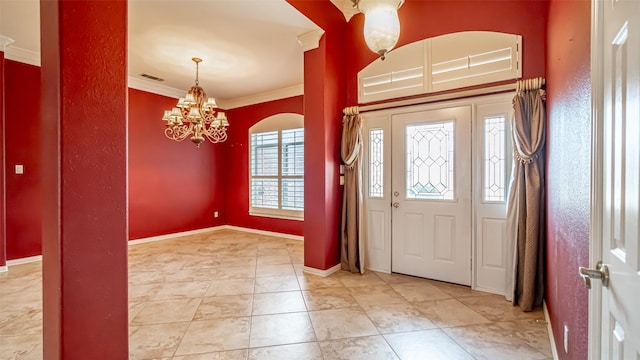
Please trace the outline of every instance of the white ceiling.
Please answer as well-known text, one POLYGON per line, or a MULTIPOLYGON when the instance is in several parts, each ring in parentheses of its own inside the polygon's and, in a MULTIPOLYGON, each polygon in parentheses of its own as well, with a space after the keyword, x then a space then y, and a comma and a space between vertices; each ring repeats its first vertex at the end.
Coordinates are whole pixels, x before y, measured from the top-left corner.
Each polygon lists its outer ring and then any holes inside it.
MULTIPOLYGON (((303 83, 303 48, 297 43, 297 36, 320 29, 284 0, 201 0, 197 1, 129 0, 128 35, 129 76, 135 78, 136 83, 148 83, 150 87, 160 85, 184 92, 194 83, 195 67, 191 57, 199 57, 204 60, 200 65, 200 83, 210 96, 229 101, 262 93, 297 87, 303 83), (162 78, 163 82, 156 82, 140 77, 141 72, 162 78)), ((9 37, 16 41, 6 50, 9 55, 12 49, 26 53, 39 53, 39 0, 0 0, 0 35, 9 37)))

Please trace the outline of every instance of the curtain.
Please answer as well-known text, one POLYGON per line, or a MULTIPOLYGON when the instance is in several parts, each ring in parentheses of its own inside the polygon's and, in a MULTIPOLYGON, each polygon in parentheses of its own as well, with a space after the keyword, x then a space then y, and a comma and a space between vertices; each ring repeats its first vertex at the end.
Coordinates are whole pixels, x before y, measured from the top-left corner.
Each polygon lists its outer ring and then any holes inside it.
POLYGON ((355 273, 364 273, 363 251, 361 241, 361 226, 362 196, 360 156, 362 151, 362 132, 361 119, 354 107, 345 109, 345 114, 343 118, 343 128, 341 146, 341 156, 345 166, 341 230, 341 269, 355 273))
POLYGON ((541 88, 545 80, 538 79, 519 81, 517 93, 513 100, 514 116, 512 123, 514 154, 514 161, 507 213, 507 237, 513 250, 512 269, 511 278, 507 280, 507 297, 511 299, 514 305, 519 305, 523 311, 530 311, 542 304, 544 292, 544 272, 545 222, 544 213, 545 203, 544 169, 545 163, 544 156, 546 124, 545 93, 541 88))

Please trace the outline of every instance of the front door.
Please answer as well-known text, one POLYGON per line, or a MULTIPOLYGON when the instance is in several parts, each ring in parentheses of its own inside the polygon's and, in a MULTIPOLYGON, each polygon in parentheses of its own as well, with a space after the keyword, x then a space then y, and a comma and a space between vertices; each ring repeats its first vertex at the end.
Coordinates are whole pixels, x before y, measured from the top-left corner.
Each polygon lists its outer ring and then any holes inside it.
POLYGON ((471 143, 471 105, 393 115, 391 120, 394 151, 392 155, 392 241, 392 271, 400 273, 461 284, 470 285, 471 265, 471 143))
POLYGON ((640 313, 638 307, 640 296, 640 248, 639 244, 640 202, 640 23, 640 1, 634 0, 604 1, 604 49, 603 98, 604 102, 603 162, 604 166, 602 228, 603 262, 608 265, 610 280, 608 286, 603 288, 602 299, 602 329, 593 329, 597 335, 600 330, 601 342, 601 359, 640 360, 640 313))

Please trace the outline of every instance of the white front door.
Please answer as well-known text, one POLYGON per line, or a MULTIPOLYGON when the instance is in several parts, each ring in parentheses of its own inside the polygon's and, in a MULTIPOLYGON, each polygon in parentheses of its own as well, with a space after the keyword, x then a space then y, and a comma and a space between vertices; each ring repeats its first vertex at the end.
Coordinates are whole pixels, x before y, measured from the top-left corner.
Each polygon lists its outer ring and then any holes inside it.
POLYGON ((471 275, 471 136, 471 105, 393 115, 391 119, 394 150, 392 154, 392 251, 392 271, 396 272, 466 285, 470 285, 471 275))
MULTIPOLYGON (((640 296, 640 248, 639 244, 640 200, 640 1, 634 0, 604 1, 604 29, 603 48, 604 52, 603 93, 603 175, 602 247, 603 261, 608 267, 610 279, 608 287, 604 287, 602 292, 601 329, 592 329, 594 335, 601 335, 601 359, 640 360, 640 312, 638 308, 640 296)), ((596 281, 592 286, 601 286, 596 281)))

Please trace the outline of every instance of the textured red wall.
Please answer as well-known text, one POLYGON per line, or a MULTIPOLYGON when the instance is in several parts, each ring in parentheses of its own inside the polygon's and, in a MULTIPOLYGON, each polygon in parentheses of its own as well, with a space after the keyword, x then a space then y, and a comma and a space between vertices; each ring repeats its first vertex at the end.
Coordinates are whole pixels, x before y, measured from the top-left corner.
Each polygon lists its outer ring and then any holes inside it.
POLYGON ((78 1, 52 0, 41 2, 42 113, 41 122, 43 210, 42 214, 43 272, 43 358, 50 360, 65 359, 124 359, 128 358, 127 213, 127 1, 78 1))
POLYGON ((6 203, 6 244, 7 256, 9 260, 42 254, 41 237, 41 190, 40 186, 41 172, 40 109, 40 68, 38 67, 9 60, 5 60, 5 139, 6 203), (17 164, 24 165, 24 175, 15 174, 15 168, 17 164))
POLYGON ((590 170, 591 109, 590 56, 590 1, 551 0, 549 7, 547 50, 547 82, 548 130, 547 211, 548 221, 547 276, 546 299, 560 359, 586 359, 588 347, 588 294, 577 272, 578 266, 588 266, 589 260, 590 170), (569 328, 569 351, 565 354, 563 346, 563 328, 566 324, 569 328))
POLYGON ((4 90, 5 86, 4 73, 4 51, 0 51, 0 163, 2 167, 0 170, 0 267, 5 266, 7 258, 6 253, 6 213, 5 209, 6 205, 5 198, 6 200, 5 191, 5 145, 4 114, 4 90))
POLYGON ((344 86, 343 33, 344 25, 336 28, 329 28, 321 40, 319 48, 305 53, 305 256, 304 260, 305 266, 323 270, 329 269, 340 262, 340 225, 342 188, 339 184, 340 145, 342 110, 345 106, 346 90, 344 86))
MULTIPOLYGON (((225 156, 220 158, 217 169, 219 185, 216 189, 216 193, 224 197, 223 203, 219 203, 218 209, 222 220, 224 224, 297 235, 303 235, 304 221, 286 220, 264 217, 253 216, 249 215, 249 175, 248 168, 249 158, 248 147, 249 137, 248 132, 250 127, 264 118, 280 113, 292 113, 303 114, 303 96, 289 98, 232 109, 226 112, 230 123, 228 131, 229 138, 225 143, 218 145, 225 156)), ((309 146, 305 146, 305 151, 313 151, 309 146)))
POLYGON ((207 141, 198 148, 188 139, 178 143, 164 136, 164 123, 161 119, 164 110, 175 106, 178 100, 133 89, 129 89, 129 239, 136 239, 221 225, 221 218, 214 218, 214 211, 219 210, 222 214, 222 194, 216 190, 217 184, 221 179, 214 167, 220 159, 221 144, 212 144, 207 141))

